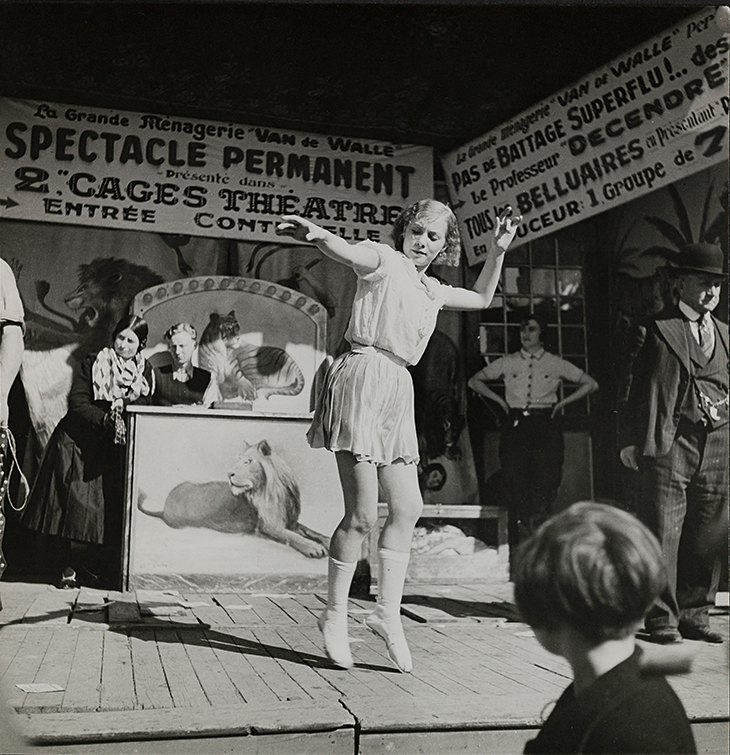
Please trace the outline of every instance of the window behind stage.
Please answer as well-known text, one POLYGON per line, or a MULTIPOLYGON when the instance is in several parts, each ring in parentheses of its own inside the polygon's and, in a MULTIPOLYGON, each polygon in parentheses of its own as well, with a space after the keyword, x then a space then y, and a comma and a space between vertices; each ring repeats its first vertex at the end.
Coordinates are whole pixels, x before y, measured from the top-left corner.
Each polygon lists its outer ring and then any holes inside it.
MULTIPOLYGON (((520 322, 532 313, 542 315, 548 322, 548 331, 544 343, 546 349, 590 373, 587 355, 587 341, 584 284, 584 260, 591 241, 591 235, 585 225, 571 227, 512 249, 506 255, 499 289, 491 307, 482 313, 479 331, 480 353, 489 361, 520 349, 520 322)), ((589 399, 567 405, 565 414, 575 417, 584 416, 590 413, 589 399)), ((560 398, 574 390, 576 386, 562 385, 560 398)), ((494 390, 504 390, 501 382, 495 383, 494 390)))

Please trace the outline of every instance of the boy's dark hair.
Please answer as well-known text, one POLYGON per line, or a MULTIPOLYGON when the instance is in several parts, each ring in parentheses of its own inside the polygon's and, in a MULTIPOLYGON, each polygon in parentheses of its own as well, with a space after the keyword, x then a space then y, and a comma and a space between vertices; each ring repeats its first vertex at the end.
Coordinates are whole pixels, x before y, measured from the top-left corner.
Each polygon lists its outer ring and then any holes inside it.
POLYGON ((519 548, 514 578, 515 601, 525 621, 535 629, 555 629, 565 624, 573 627, 594 643, 626 637, 634 631, 666 583, 666 572, 660 546, 654 535, 632 515, 613 506, 591 502, 578 502, 548 520, 519 548))
POLYGON ((411 221, 423 218, 432 220, 442 216, 446 218, 447 222, 445 245, 435 261, 438 265, 440 259, 449 260, 458 259, 461 247, 461 238, 456 218, 452 210, 446 205, 436 200, 426 199, 414 203, 404 209, 396 219, 390 234, 396 250, 403 252, 403 241, 405 230, 411 221))
POLYGON ((111 340, 113 344, 118 334, 124 330, 129 329, 133 331, 139 340, 139 344, 138 353, 146 344, 148 333, 148 324, 144 319, 138 316, 129 314, 121 318, 115 327, 113 331, 111 340))

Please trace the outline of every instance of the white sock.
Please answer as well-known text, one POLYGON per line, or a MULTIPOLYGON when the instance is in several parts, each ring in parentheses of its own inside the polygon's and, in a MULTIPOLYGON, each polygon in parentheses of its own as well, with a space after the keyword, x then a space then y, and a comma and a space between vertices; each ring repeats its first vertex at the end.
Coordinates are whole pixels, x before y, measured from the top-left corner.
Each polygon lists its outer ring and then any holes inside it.
POLYGON ((378 604, 373 612, 365 620, 365 624, 385 641, 389 657, 402 672, 409 673, 413 667, 411 655, 403 630, 400 618, 400 608, 406 573, 410 554, 382 548, 379 551, 379 563, 380 567, 378 604))
POLYGON ((384 548, 380 548, 378 552, 379 562, 378 591, 378 603, 382 617, 399 617, 406 575, 409 561, 410 553, 406 553, 384 548))
POLYGON ((333 618, 337 617, 346 619, 348 606, 349 592, 357 562, 345 562, 339 561, 330 556, 328 563, 328 614, 333 618))

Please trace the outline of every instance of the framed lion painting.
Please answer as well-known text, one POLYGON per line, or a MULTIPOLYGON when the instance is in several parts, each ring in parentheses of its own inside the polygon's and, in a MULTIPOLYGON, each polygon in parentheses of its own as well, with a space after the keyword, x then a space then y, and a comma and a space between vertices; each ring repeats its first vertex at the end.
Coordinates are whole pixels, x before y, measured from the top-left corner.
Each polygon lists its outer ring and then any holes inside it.
POLYGON ((130 440, 128 448, 124 564, 124 589, 247 590, 282 592, 318 589, 326 583, 328 539, 343 514, 344 506, 334 455, 324 449, 311 450, 306 440, 309 418, 291 415, 266 415, 230 410, 202 410, 198 407, 130 407, 130 440))

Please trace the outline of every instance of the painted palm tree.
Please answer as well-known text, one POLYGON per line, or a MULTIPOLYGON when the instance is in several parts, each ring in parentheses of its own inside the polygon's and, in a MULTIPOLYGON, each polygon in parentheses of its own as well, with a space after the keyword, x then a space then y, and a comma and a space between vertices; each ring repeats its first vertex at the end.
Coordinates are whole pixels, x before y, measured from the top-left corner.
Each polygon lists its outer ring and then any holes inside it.
POLYGON ((715 196, 715 183, 711 183, 705 196, 698 234, 694 237, 692 227, 687 209, 675 185, 671 184, 666 187, 671 199, 677 224, 675 225, 659 217, 653 216, 644 216, 645 220, 657 230, 672 246, 653 246, 642 253, 646 255, 651 254, 662 258, 671 265, 675 263, 677 253, 686 245, 699 242, 720 243, 724 240, 727 244, 727 184, 718 198, 724 210, 716 216, 711 223, 708 223, 711 203, 715 196))
POLYGON ((673 210, 673 223, 655 215, 644 215, 642 219, 658 232, 665 243, 656 244, 649 247, 628 246, 627 241, 640 219, 633 222, 620 237, 617 230, 621 220, 620 213, 616 213, 615 252, 616 294, 614 301, 618 318, 633 322, 657 314, 661 309, 672 301, 672 288, 669 273, 676 264, 680 250, 687 245, 698 242, 718 243, 727 255, 727 230, 728 226, 727 201, 727 182, 719 197, 722 210, 710 219, 712 202, 717 196, 715 184, 711 183, 705 195, 698 229, 695 235, 687 207, 675 185, 670 183, 666 188, 673 210), (647 274, 647 269, 653 269, 653 273, 647 274))

